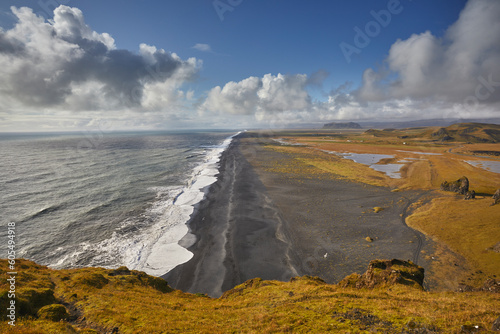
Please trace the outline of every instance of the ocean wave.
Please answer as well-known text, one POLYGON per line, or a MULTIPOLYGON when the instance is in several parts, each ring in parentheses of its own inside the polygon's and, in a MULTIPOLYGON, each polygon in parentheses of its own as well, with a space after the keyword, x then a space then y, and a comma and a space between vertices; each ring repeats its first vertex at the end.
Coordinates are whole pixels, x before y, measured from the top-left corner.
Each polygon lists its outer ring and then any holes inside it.
POLYGON ((131 269, 144 271, 151 275, 160 276, 165 274, 177 266, 190 260, 193 254, 186 249, 189 245, 180 246, 179 241, 188 236, 190 240, 195 240, 193 235, 189 234, 188 222, 194 214, 199 204, 204 198, 210 186, 216 181, 219 170, 219 163, 222 153, 226 150, 237 133, 227 138, 219 145, 213 145, 203 151, 197 150, 195 154, 203 152, 201 162, 193 168, 186 180, 184 186, 174 186, 152 187, 148 189, 156 193, 156 198, 151 204, 141 215, 125 219, 110 237, 97 243, 81 245, 68 254, 62 256, 50 266, 59 268, 75 266, 85 257, 85 264, 91 266, 114 267, 124 265, 131 269), (140 228, 134 228, 137 224, 140 228))

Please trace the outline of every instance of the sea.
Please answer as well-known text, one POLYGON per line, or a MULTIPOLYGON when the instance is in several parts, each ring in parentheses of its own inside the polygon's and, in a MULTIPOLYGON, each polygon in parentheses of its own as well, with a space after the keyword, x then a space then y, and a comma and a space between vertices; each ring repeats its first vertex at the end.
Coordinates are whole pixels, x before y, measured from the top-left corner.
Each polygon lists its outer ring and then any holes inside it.
POLYGON ((193 254, 186 249, 195 241, 186 224, 194 213, 198 204, 204 197, 210 185, 216 181, 221 154, 228 147, 236 131, 173 131, 169 132, 40 134, 0 134, 0 258, 8 258, 8 226, 15 226, 15 250, 17 258, 25 258, 56 269, 64 268, 95 267, 115 268, 121 266, 159 276, 165 274, 179 264, 189 261, 193 254))

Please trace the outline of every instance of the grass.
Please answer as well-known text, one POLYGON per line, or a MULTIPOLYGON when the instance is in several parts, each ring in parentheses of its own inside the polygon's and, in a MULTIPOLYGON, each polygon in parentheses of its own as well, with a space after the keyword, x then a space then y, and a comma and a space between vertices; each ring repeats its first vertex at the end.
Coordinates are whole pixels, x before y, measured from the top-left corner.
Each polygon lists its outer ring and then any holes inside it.
MULTIPOLYGON (((500 310, 496 307, 500 302, 500 295, 482 292, 460 293, 429 292, 403 285, 392 285, 369 289, 343 288, 337 285, 329 285, 314 277, 300 277, 289 282, 267 281, 254 279, 236 287, 218 299, 176 291, 162 292, 153 286, 145 284, 147 275, 133 271, 128 275, 110 275, 114 271, 98 268, 90 268, 74 270, 52 270, 21 259, 23 269, 18 272, 30 272, 32 281, 18 281, 18 289, 36 285, 45 285, 48 280, 53 282, 55 294, 59 303, 65 302, 76 307, 85 321, 81 322, 75 320, 54 322, 34 317, 19 317, 14 329, 4 321, 0 321, 0 332, 19 333, 92 333, 92 329, 101 332, 109 332, 117 326, 119 333, 272 333, 284 333, 288 332, 305 333, 343 332, 368 333, 376 330, 387 333, 400 333, 408 324, 428 328, 435 328, 446 333, 457 332, 463 324, 472 324, 487 328, 500 316, 500 310), (82 278, 88 277, 91 283, 100 274, 107 280, 106 284, 80 284, 82 278), (143 277, 144 280, 126 280, 128 276, 143 277)), ((5 272, 7 261, 1 260, 0 267, 5 272)), ((2 281, 0 290, 6 290, 6 284, 2 281)))
POLYGON ((471 267, 467 283, 473 285, 479 285, 488 277, 500 277, 500 253, 493 252, 490 248, 500 241, 500 206, 491 206, 492 200, 487 198, 465 201, 459 196, 443 192, 440 197, 434 199, 429 203, 418 208, 413 215, 407 218, 407 222, 410 226, 423 232, 438 241, 448 245, 451 249, 465 258, 471 267))

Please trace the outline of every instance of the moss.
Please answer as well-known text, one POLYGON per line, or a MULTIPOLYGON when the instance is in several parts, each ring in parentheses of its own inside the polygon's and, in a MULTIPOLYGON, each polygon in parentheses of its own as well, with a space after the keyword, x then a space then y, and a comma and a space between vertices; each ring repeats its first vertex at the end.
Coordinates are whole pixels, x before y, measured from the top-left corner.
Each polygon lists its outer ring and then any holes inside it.
POLYGON ((63 305, 59 304, 53 304, 42 307, 39 311, 38 309, 37 315, 39 318, 48 320, 56 322, 58 321, 65 320, 69 317, 67 310, 63 305))
POLYGON ((169 286, 167 281, 161 278, 148 275, 143 272, 135 271, 131 272, 137 277, 143 286, 148 286, 153 288, 161 292, 166 293, 173 291, 173 289, 169 286))
POLYGON ((98 273, 81 273, 83 274, 75 275, 74 279, 73 280, 76 284, 83 285, 81 284, 86 285, 93 288, 102 289, 105 285, 109 283, 109 280, 105 278, 102 274, 98 273))
POLYGON ((16 305, 18 308, 20 315, 36 315, 37 311, 43 306, 55 303, 56 299, 54 295, 54 290, 50 289, 31 289, 21 288, 16 295, 16 305))
POLYGON ((122 266, 108 273, 109 276, 122 276, 131 275, 131 271, 125 266, 122 266))
POLYGON ((313 276, 305 275, 304 276, 298 277, 292 277, 290 280, 290 282, 304 282, 308 284, 317 285, 322 285, 326 284, 324 280, 317 276, 313 276))

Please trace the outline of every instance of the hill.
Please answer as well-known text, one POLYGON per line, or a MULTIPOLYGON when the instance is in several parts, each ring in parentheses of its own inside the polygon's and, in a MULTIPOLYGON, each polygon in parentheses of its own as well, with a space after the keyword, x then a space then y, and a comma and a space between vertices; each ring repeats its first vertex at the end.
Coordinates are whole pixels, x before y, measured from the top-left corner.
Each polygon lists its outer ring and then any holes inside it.
POLYGON ((500 142, 500 125, 483 123, 461 123, 443 127, 419 127, 403 129, 393 129, 391 128, 382 130, 370 129, 363 133, 375 137, 397 137, 403 139, 417 139, 438 142, 453 142, 476 143, 496 143, 500 142))
POLYGON ((344 123, 338 123, 332 122, 334 123, 328 123, 323 126, 323 129, 360 129, 363 127, 357 123, 352 122, 344 123))
POLYGON ((460 141, 474 143, 496 143, 500 142, 500 125, 495 124, 473 123, 460 123, 449 126, 445 128, 441 128, 431 134, 432 138, 438 139, 444 141, 460 141))
MULTIPOLYGON (((279 332, 322 333, 329 331, 337 332, 430 333, 440 332, 449 333, 454 332, 470 333, 482 330, 500 329, 500 293, 500 282, 491 280, 485 289, 475 291, 447 293, 426 292, 422 289, 423 269, 410 262, 395 260, 371 261, 367 273, 351 275, 336 285, 329 285, 319 278, 310 276, 292 278, 290 282, 266 281, 256 278, 248 281, 226 292, 221 298, 213 299, 204 295, 184 293, 170 288, 164 280, 122 267, 117 269, 87 268, 68 270, 53 270, 26 260, 16 260, 16 281, 10 286, 5 279, 0 284, 0 297, 1 311, 0 332, 7 333, 222 333, 244 332, 265 333, 279 332), (12 299, 16 302, 15 327, 8 324, 7 308, 12 299), (15 299, 8 297, 14 289, 15 299)), ((0 270, 5 278, 8 270, 6 260, 0 260, 0 270)))

